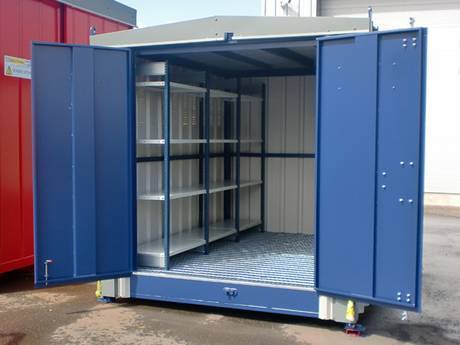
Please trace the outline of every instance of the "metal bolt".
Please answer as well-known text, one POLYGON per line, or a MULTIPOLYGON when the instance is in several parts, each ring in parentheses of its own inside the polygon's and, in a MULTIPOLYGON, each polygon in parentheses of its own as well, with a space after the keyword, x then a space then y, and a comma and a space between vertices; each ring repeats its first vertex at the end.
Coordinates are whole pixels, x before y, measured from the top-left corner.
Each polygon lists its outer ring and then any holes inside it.
POLYGON ((401 166, 404 166, 405 164, 404 160, 403 162, 402 160, 400 163, 401 166))
POLYGON ((409 164, 410 166, 414 166, 414 162, 411 161, 409 164))
POLYGON ((410 297, 409 299, 408 297, 406 300, 407 303, 410 303, 411 301, 410 297))
POLYGON ((407 42, 407 38, 403 38, 403 42, 407 42))
POLYGON ((381 187, 382 189, 386 189, 386 185, 382 185, 381 187))
POLYGON ((400 296, 403 294, 400 292, 398 292, 397 295, 400 296))
POLYGON ((339 70, 341 70, 342 66, 339 65, 337 68, 339 70))
POLYGON ((408 297, 411 297, 411 295, 412 294, 408 293, 407 292, 406 297, 410 298, 408 297))
POLYGON ((337 87, 337 90, 340 90, 338 91, 342 90, 342 87, 337 87))
POLYGON ((414 48, 417 44, 416 43, 412 43, 412 45, 414 48))
POLYGON ((397 301, 401 301, 402 300, 401 297, 397 297, 397 301))
POLYGON ((417 39, 416 37, 413 37, 412 40, 413 41, 415 42, 417 39))
POLYGON ((408 201, 411 205, 413 203, 413 199, 409 199, 408 201))
POLYGON ((405 48, 407 47, 407 44, 405 44, 401 45, 405 48))
POLYGON ((382 176, 386 176, 388 174, 386 172, 382 172, 382 176))
POLYGON ((392 88, 394 91, 396 88, 396 86, 393 85, 392 88))
POLYGON ((402 203, 404 202, 404 199, 403 198, 399 198, 399 202, 402 203))

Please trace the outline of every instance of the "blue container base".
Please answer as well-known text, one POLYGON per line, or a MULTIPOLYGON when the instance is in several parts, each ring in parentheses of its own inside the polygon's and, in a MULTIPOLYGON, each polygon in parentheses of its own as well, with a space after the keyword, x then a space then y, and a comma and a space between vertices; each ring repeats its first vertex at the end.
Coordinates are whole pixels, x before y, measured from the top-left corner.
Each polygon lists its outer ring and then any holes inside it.
POLYGON ((308 289, 291 288, 282 286, 268 286, 252 284, 246 284, 241 282, 229 283, 218 281, 193 279, 163 274, 157 274, 137 272, 131 277, 131 297, 142 299, 210 306, 238 309, 318 318, 318 296, 314 290, 308 289))

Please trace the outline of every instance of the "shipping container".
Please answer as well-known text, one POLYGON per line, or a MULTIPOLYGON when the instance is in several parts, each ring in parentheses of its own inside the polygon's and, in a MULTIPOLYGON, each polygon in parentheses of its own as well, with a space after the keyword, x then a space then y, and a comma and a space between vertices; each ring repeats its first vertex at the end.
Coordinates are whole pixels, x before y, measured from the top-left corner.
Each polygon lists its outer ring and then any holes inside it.
POLYGON ((43 41, 67 43, 88 44, 90 33, 104 33, 129 29, 135 26, 136 11, 111 0, 92 2, 77 0, 62 1, 46 0, 1 0, 0 5, 0 76, 0 107, 1 111, 0 122, 0 273, 28 266, 33 264, 33 199, 32 176, 32 139, 30 93, 30 77, 21 78, 6 75, 5 56, 18 57, 24 59, 31 59, 31 41, 43 41))
POLYGON ((36 285, 41 287, 102 279, 101 295, 106 298, 138 298, 304 316, 354 323, 369 303, 418 312, 421 307, 421 287, 425 65, 425 30, 416 28, 380 32, 371 30, 367 19, 338 18, 234 17, 215 17, 91 37, 91 46, 34 43, 33 53, 36 285))

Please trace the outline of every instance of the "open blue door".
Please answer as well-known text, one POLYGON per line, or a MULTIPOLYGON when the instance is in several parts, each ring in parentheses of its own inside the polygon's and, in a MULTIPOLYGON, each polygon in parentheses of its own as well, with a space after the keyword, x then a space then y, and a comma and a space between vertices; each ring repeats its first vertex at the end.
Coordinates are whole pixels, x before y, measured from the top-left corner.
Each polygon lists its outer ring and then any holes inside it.
POLYGON ((130 275, 133 269, 134 224, 133 127, 130 54, 129 50, 66 45, 34 43, 32 51, 32 67, 34 160, 35 282, 37 286, 103 279, 130 275))
POLYGON ((425 29, 409 29, 323 38, 318 40, 317 123, 317 201, 316 287, 319 293, 411 310, 420 310, 421 300, 423 189, 424 105, 425 73, 425 29))

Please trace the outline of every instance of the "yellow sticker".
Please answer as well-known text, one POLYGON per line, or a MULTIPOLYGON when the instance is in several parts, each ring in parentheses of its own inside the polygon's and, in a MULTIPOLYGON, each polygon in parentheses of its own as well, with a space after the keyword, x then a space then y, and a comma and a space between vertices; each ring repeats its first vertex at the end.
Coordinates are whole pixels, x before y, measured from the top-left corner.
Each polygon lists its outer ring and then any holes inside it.
POLYGON ((5 55, 4 58, 4 73, 6 76, 22 78, 27 79, 31 79, 31 60, 26 59, 22 58, 9 56, 5 55))

